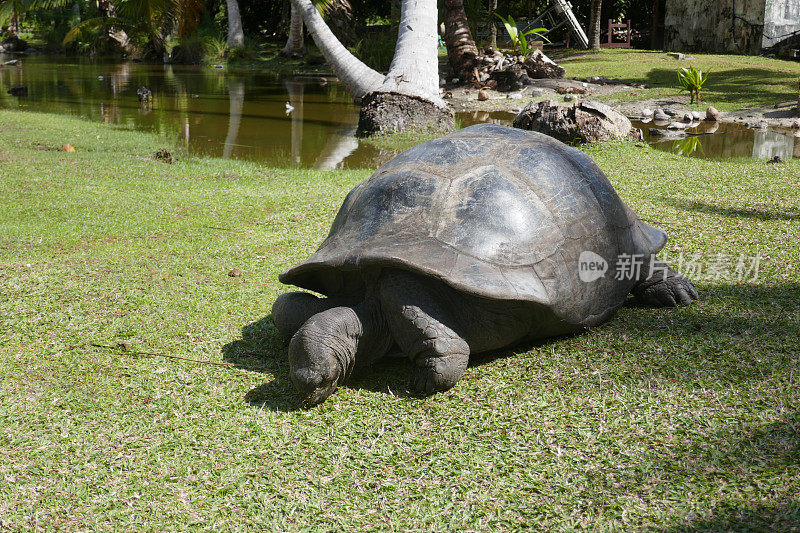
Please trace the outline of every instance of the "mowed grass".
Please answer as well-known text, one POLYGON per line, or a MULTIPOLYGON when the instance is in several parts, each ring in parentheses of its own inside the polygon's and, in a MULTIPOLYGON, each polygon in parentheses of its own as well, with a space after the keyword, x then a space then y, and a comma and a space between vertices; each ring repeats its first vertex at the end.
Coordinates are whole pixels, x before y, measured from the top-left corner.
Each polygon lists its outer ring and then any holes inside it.
MULTIPOLYGON (((598 53, 588 52, 576 52, 572 50, 555 51, 552 57, 566 69, 566 76, 584 78, 592 76, 601 76, 620 79, 627 83, 649 84, 652 88, 629 90, 605 96, 600 99, 619 101, 671 97, 679 94, 677 72, 682 68, 691 66, 710 73, 701 93, 702 104, 691 106, 696 109, 704 109, 709 105, 725 111, 773 105, 780 102, 797 101, 800 70, 800 62, 753 56, 687 53, 688 59, 678 60, 662 51, 607 49, 598 53)), ((681 102, 689 103, 688 93, 682 92, 679 97, 681 102)))
POLYGON ((16 530, 447 530, 790 530, 800 528, 800 166, 797 161, 771 166, 759 161, 707 161, 683 158, 627 142, 587 148, 637 214, 670 232, 666 260, 708 265, 721 254, 730 259, 730 275, 739 256, 761 257, 756 280, 695 275, 702 301, 683 309, 624 308, 610 323, 583 334, 477 358, 454 390, 427 398, 412 398, 405 392, 409 363, 389 362, 313 409, 302 409, 287 377, 286 348, 269 319, 269 309, 277 295, 290 289, 277 282, 278 273, 310 254, 323 239, 346 192, 369 173, 272 169, 245 162, 182 158, 171 166, 148 157, 169 140, 54 116, 0 111, 0 526, 16 530), (213 365, 133 352, 149 352, 230 365, 213 365), (130 343, 130 351, 92 347, 130 343), (76 146, 75 154, 56 151, 64 142, 76 146))

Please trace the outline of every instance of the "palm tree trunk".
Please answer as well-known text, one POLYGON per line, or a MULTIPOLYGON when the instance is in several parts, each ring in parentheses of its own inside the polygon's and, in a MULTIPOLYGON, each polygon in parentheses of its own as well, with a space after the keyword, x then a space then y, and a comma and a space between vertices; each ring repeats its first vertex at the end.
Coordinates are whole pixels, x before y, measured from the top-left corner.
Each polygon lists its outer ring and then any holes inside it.
POLYGON ((498 4, 498 0, 490 0, 490 6, 489 13, 488 22, 490 26, 490 46, 496 49, 497 47, 497 27, 495 19, 495 15, 497 8, 498 4))
POLYGON ((293 7, 299 11, 315 43, 331 68, 350 95, 356 98, 361 98, 366 94, 378 88, 383 81, 384 76, 370 68, 350 53, 334 35, 310 0, 291 0, 293 7))
POLYGON ((394 133, 410 129, 423 129, 446 130, 452 129, 454 125, 452 112, 439 95, 437 9, 436 0, 404 0, 402 6, 397 45, 392 63, 384 82, 374 91, 364 98, 359 121, 359 135, 369 135, 375 133, 394 133))
POLYGON ((242 47, 244 44, 244 36, 243 29, 239 7, 238 0, 227 0, 228 29, 227 46, 232 49, 242 47))
POLYGON ((602 9, 602 0, 591 0, 589 31, 590 48, 595 51, 600 51, 600 42, 601 26, 600 21, 602 9))
POLYGON ((396 51, 389 72, 385 77, 365 65, 346 50, 326 25, 310 0, 292 0, 293 5, 300 10, 312 36, 334 72, 351 95, 362 98, 362 106, 359 124, 359 134, 363 135, 378 132, 396 132, 411 128, 451 129, 453 125, 452 113, 443 100, 439 97, 437 11, 436 0, 403 0, 396 51))
POLYGON ((478 52, 476 45, 471 34, 463 4, 463 0, 445 0, 444 11, 445 21, 445 33, 444 38, 447 49, 449 62, 456 76, 462 79, 464 73, 472 71, 475 65, 478 52))
POLYGON ((288 39, 282 54, 289 57, 301 57, 305 55, 304 32, 304 28, 303 19, 299 11, 292 4, 288 39))

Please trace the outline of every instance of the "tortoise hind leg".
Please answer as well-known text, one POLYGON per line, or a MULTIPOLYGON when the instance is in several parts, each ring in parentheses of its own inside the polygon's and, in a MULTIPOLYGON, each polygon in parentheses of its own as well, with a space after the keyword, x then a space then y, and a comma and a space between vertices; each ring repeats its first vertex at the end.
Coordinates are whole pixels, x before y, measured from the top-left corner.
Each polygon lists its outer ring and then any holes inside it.
POLYGON ((448 291, 441 291, 441 282, 398 270, 384 270, 379 281, 379 295, 386 319, 395 340, 402 350, 415 364, 409 388, 415 392, 427 394, 447 390, 453 387, 466 370, 470 353, 469 344, 453 328, 455 319, 452 306, 448 304, 448 291))
POLYGON ((690 280, 674 270, 653 255, 650 259, 653 263, 646 262, 642 267, 641 278, 633 288, 631 292, 640 304, 656 307, 676 307, 680 305, 688 305, 699 298, 696 288, 690 280))

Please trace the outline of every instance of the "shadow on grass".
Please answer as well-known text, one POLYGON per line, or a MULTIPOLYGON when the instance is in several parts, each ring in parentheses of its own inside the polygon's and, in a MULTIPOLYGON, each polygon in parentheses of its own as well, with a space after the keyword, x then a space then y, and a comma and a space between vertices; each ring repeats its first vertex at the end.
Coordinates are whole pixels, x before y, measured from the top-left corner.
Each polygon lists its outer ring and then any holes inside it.
MULTIPOLYGON (((726 483, 726 477, 732 472, 746 473, 751 477, 767 476, 776 478, 788 472, 796 472, 800 464, 800 411, 794 411, 780 421, 768 423, 757 427, 724 432, 710 436, 701 449, 679 450, 675 457, 660 461, 665 472, 670 472, 670 481, 679 483, 702 476, 706 483, 726 483)), ((661 530, 669 533, 703 531, 800 531, 800 500, 790 486, 784 485, 786 493, 773 495, 772 502, 759 504, 747 500, 746 494, 741 500, 723 501, 710 511, 710 516, 676 518, 673 523, 661 530)))
MULTIPOLYGON (((718 71, 711 71, 701 95, 703 102, 711 101, 716 104, 723 103, 740 104, 747 101, 748 106, 766 105, 798 97, 796 93, 792 93, 788 82, 796 83, 796 75, 771 69, 750 67, 718 71)), ((676 64, 675 69, 653 69, 649 71, 644 79, 638 78, 621 78, 625 83, 644 83, 654 86, 674 87, 678 90, 677 71, 686 64, 676 64)))
MULTIPOLYGON (((763 379, 772 373, 786 371, 797 362, 796 342, 800 337, 800 325, 796 319, 800 297, 800 284, 789 283, 772 285, 729 284, 700 287, 701 302, 685 310, 651 309, 628 305, 625 314, 598 328, 598 355, 593 358, 576 360, 574 364, 585 368, 587 375, 599 367, 613 368, 616 379, 636 386, 653 375, 703 386, 706 381, 736 382, 763 379), (604 345, 622 344, 625 352, 639 354, 635 357, 619 358, 615 349, 604 345), (652 357, 648 354, 663 352, 666 357, 652 357)), ((222 346, 223 359, 245 369, 274 376, 273 380, 246 393, 245 400, 253 406, 280 411, 293 411, 303 408, 290 381, 286 344, 272 323, 271 314, 242 328, 242 338, 222 346)), ((369 370, 352 377, 345 387, 366 390, 401 397, 414 396, 406 389, 413 365, 401 353, 376 362, 369 370)), ((565 338, 549 338, 535 342, 530 342, 503 350, 473 355, 469 366, 474 367, 519 353, 562 342, 565 338)))
POLYGON ((287 412, 298 410, 303 408, 289 380, 289 368, 285 347, 279 333, 272 323, 271 314, 243 327, 241 333, 241 339, 225 344, 221 349, 224 361, 234 364, 238 367, 254 372, 273 375, 274 379, 251 390, 245 395, 244 400, 255 407, 287 412))
POLYGON ((672 533, 738 531, 751 531, 755 532, 768 531, 776 532, 783 531, 787 532, 800 530, 800 500, 795 499, 781 504, 723 504, 712 510, 711 517, 688 521, 683 524, 666 528, 661 531, 672 533))
POLYGON ((661 198, 662 202, 680 209, 702 213, 733 218, 744 218, 755 219, 764 221, 769 220, 800 220, 800 212, 796 211, 782 212, 767 209, 751 208, 738 208, 716 205, 695 201, 691 201, 669 198, 661 198))

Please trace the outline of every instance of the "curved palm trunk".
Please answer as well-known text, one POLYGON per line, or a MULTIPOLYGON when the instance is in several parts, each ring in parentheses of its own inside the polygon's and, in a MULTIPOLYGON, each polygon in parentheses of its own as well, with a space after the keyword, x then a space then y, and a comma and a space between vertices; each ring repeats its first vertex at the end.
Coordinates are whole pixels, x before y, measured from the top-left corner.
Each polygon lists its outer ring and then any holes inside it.
POLYGON ((453 71, 459 78, 463 78, 464 73, 471 72, 475 65, 478 54, 477 47, 471 34, 463 4, 463 0, 445 0, 444 14, 445 18, 445 33, 444 38, 447 49, 449 62, 453 71))
POLYGON ((228 29, 227 44, 228 48, 241 48, 244 44, 244 36, 243 29, 239 7, 238 0, 227 0, 228 29))
POLYGON ((289 57, 301 57, 305 55, 304 32, 304 28, 303 19, 299 11, 292 4, 288 39, 282 54, 289 57))
POLYGON ((402 6, 397 45, 390 69, 383 83, 373 92, 364 98, 359 123, 358 133, 363 136, 375 133, 394 133, 410 129, 450 130, 454 127, 453 114, 439 95, 437 11, 436 0, 404 0, 402 6))
POLYGON ((363 96, 359 127, 359 135, 366 135, 377 132, 396 132, 411 128, 420 129, 451 129, 453 125, 453 115, 443 100, 439 97, 437 13, 436 0, 403 0, 397 46, 389 72, 385 77, 365 65, 346 50, 330 30, 309 0, 291 0, 294 6, 301 12, 315 42, 333 70, 350 94, 357 98, 363 96))
POLYGON ((591 49, 598 52, 600 49, 600 42, 601 26, 600 21, 602 9, 602 0, 592 0, 590 10, 589 39, 591 49))
POLYGON ((383 76, 366 65, 349 52, 334 35, 310 0, 291 0, 292 6, 300 12, 303 20, 308 28, 316 45, 349 94, 355 98, 360 98, 377 88, 383 81, 383 76))

